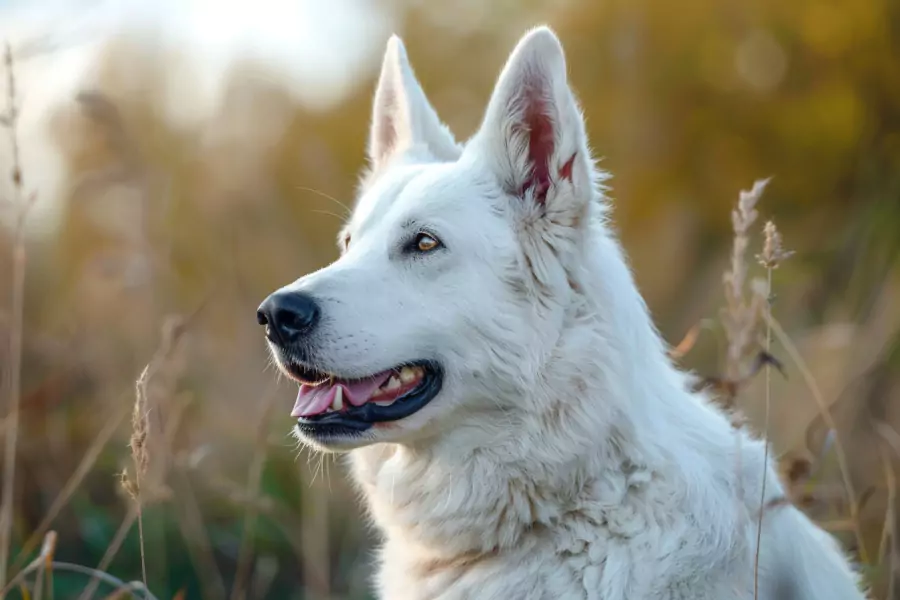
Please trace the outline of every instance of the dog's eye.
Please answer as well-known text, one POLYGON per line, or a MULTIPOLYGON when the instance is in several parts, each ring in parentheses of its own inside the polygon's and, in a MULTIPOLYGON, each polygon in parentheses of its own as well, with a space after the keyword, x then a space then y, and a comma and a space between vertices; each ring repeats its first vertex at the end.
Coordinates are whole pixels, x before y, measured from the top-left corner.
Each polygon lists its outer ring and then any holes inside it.
POLYGON ((425 253, 433 251, 441 246, 441 242, 431 235, 423 232, 417 235, 414 240, 414 246, 415 250, 421 253, 425 253))

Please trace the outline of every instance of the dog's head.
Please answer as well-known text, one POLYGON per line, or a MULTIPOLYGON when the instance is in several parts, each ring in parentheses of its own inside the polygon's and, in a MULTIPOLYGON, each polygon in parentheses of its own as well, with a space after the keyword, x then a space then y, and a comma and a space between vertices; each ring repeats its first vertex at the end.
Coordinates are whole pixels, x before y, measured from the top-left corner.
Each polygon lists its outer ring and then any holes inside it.
POLYGON ((399 38, 389 40, 375 97, 369 149, 370 169, 355 210, 340 236, 341 256, 336 262, 271 294, 257 312, 279 367, 301 385, 293 415, 301 439, 321 449, 341 450, 378 442, 412 442, 459 426, 478 430, 479 420, 528 408, 528 392, 552 354, 573 312, 585 243, 601 211, 597 177, 586 141, 583 120, 567 81, 565 59, 559 41, 548 28, 530 31, 515 48, 500 76, 479 130, 465 145, 459 145, 438 118, 415 77, 399 38))

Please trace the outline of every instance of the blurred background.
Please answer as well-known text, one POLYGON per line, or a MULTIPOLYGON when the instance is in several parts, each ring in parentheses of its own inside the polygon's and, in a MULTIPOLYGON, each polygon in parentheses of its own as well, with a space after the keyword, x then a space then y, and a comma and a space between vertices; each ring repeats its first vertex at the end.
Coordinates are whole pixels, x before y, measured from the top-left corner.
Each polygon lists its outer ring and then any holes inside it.
MULTIPOLYGON (((847 544, 880 598, 893 597, 891 560, 900 561, 894 523, 894 473, 900 444, 900 212, 900 4, 894 0, 687 0, 675 3, 644 0, 327 0, 22 0, 0 0, 0 33, 11 49, 15 113, 9 112, 9 60, 0 77, 0 351, 3 454, 8 465, 13 408, 18 397, 14 486, 1 482, 12 513, 6 582, 37 556, 45 531, 56 531, 55 560, 98 568, 126 581, 142 579, 135 505, 118 480, 123 469, 136 477, 129 445, 136 379, 149 362, 151 369, 138 391, 149 403, 148 471, 140 481, 147 581, 156 598, 369 599, 373 542, 340 462, 298 449, 289 435, 295 386, 275 380, 253 312, 267 293, 337 257, 335 239, 363 166, 371 97, 385 41, 392 31, 404 37, 415 70, 434 106, 461 140, 475 132, 496 76, 516 41, 528 27, 545 22, 557 31, 567 51, 571 82, 583 105, 593 149, 612 176, 614 218, 646 299, 667 342, 682 346, 681 365, 721 385, 757 432, 764 427, 762 376, 726 381, 720 312, 733 235, 731 213, 739 194, 758 178, 773 177, 759 203, 748 252, 752 277, 766 274, 755 262, 764 220, 775 219, 793 256, 774 272, 772 311, 791 342, 778 338, 771 349, 787 375, 772 375, 771 439, 797 503, 847 544), (830 406, 834 428, 822 416, 821 404, 830 406), (15 253, 18 230, 25 253, 15 253)), ((90 577, 56 570, 53 583, 55 598, 77 598, 90 577)), ((103 583, 91 597, 108 597, 114 589, 103 583)), ((33 572, 27 597, 39 594, 33 572)))

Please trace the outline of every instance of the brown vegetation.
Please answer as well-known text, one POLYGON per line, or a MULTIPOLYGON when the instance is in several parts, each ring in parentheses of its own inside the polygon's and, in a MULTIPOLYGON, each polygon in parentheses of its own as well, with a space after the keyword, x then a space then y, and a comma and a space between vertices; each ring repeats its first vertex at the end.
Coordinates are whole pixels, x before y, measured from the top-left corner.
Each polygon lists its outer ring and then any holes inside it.
MULTIPOLYGON (((300 106, 262 65, 246 63, 230 71, 219 111, 188 127, 175 127, 162 108, 172 85, 163 60, 119 39, 102 58, 93 88, 62 106, 47 133, 67 168, 57 197, 30 186, 43 165, 18 163, 17 102, 14 73, 24 67, 7 54, 8 105, 2 121, 12 146, 0 212, 0 426, 4 464, 0 506, 0 586, 27 597, 88 598, 153 591, 156 598, 367 598, 370 536, 337 464, 296 449, 288 436, 291 386, 274 378, 253 314, 267 292, 335 258, 334 236, 351 202, 363 154, 372 82, 365 81, 343 102, 322 113, 300 106), (52 207, 59 221, 50 235, 29 234, 27 214, 35 202, 52 207)), ((736 424, 767 434, 790 496, 763 508, 760 515, 792 501, 840 538, 863 566, 876 598, 896 599, 900 556, 896 475, 900 444, 900 110, 896 3, 804 0, 788 3, 765 0, 751 8, 705 0, 683 3, 575 2, 521 8, 529 22, 548 20, 566 42, 572 80, 586 111, 593 144, 614 176, 615 221, 664 337, 676 343, 671 354, 735 414, 736 424), (769 173, 774 179, 743 194, 729 224, 731 197, 746 183, 769 173), (796 253, 788 261, 778 233, 796 253)), ((509 45, 525 24, 508 20, 508 10, 486 9, 480 27, 452 31, 423 6, 405 9, 404 39, 428 94, 462 138, 471 131, 509 45)))

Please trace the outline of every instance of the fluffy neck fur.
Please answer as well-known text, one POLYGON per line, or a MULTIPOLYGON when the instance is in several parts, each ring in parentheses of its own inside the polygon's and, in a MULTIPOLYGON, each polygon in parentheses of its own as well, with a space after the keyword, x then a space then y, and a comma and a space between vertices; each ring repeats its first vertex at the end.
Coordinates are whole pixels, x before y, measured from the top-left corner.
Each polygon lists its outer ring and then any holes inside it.
MULTIPOLYGON (((388 539, 417 549, 422 560, 451 561, 501 553, 509 549, 522 550, 532 534, 557 527, 572 513, 586 506, 610 507, 606 527, 616 529, 615 509, 628 510, 629 497, 655 487, 665 487, 673 502, 721 512, 712 496, 704 499, 704 484, 717 472, 726 474, 734 469, 727 457, 734 446, 734 436, 724 417, 687 391, 684 376, 671 365, 617 243, 598 222, 584 248, 586 261, 566 312, 563 330, 550 362, 518 404, 528 409, 481 415, 479 421, 455 427, 435 439, 417 446, 379 445, 352 452, 354 471, 374 518, 388 539)), ((716 521, 727 528, 733 526, 732 517, 716 521)))

